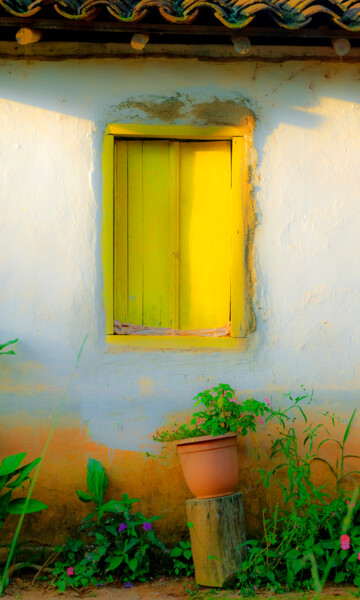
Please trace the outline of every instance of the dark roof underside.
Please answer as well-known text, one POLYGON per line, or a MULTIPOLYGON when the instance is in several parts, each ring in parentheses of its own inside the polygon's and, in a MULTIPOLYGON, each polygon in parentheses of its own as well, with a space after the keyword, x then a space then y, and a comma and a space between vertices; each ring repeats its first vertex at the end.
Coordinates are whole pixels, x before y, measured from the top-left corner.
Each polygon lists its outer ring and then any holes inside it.
POLYGON ((210 18, 213 22, 235 31, 250 25, 262 25, 265 19, 273 28, 293 30, 318 26, 319 22, 328 27, 356 32, 360 31, 360 2, 356 0, 322 0, 321 4, 316 0, 210 0, 72 0, 0 0, 0 22, 11 15, 17 22, 20 17, 25 26, 27 17, 30 21, 35 18, 55 19, 71 22, 77 21, 96 22, 100 14, 102 22, 106 13, 110 21, 125 25, 148 21, 167 24, 182 25, 199 24, 210 18))

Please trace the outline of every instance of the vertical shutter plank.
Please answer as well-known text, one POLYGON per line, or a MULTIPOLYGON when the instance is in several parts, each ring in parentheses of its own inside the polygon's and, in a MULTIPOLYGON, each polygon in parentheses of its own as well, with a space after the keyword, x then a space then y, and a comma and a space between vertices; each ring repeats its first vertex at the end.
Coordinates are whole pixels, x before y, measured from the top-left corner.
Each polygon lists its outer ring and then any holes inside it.
POLYGON ((114 315, 114 319, 124 322, 128 322, 128 287, 127 266, 128 262, 127 243, 127 233, 128 223, 127 218, 128 206, 127 195, 128 197, 127 145, 127 141, 117 141, 115 147, 115 192, 114 215, 114 315))
POLYGON ((179 220, 180 215, 179 210, 179 141, 172 141, 170 144, 169 169, 169 184, 170 188, 169 203, 169 247, 168 247, 170 262, 170 277, 169 281, 170 285, 169 296, 169 326, 174 329, 179 329, 179 229, 180 225, 179 220))
POLYGON ((169 169, 169 154, 170 142, 159 140, 143 141, 143 207, 144 229, 143 233, 144 263, 144 324, 151 327, 170 327, 169 309, 170 287, 170 259, 168 251, 169 245, 169 198, 170 194, 169 169))
POLYGON ((128 322, 137 325, 143 324, 143 259, 144 257, 143 246, 143 143, 140 139, 132 141, 128 141, 128 322))

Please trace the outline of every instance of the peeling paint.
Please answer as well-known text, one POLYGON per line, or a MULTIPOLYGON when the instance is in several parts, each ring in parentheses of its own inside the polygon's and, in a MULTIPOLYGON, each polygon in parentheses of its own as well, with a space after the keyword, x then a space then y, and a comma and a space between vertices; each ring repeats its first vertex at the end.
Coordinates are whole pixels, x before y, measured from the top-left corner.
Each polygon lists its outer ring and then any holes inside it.
POLYGON ((247 107, 247 101, 243 98, 239 98, 237 101, 233 100, 222 100, 218 98, 215 98, 209 102, 201 102, 196 104, 192 107, 191 112, 197 120, 201 120, 203 124, 209 125, 220 126, 225 125, 242 126, 253 130, 255 117, 253 111, 247 107))
POLYGON ((145 113, 146 116, 151 119, 157 119, 166 122, 172 122, 184 116, 182 110, 185 106, 185 102, 177 96, 163 97, 157 97, 151 96, 141 101, 132 98, 118 105, 117 110, 129 109, 133 110, 136 109, 141 112, 145 113))

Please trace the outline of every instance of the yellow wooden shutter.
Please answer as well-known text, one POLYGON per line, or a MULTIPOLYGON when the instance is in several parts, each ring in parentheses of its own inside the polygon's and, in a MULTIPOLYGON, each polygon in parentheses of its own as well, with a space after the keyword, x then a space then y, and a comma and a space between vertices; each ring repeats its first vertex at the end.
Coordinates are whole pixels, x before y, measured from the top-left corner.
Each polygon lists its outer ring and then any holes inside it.
POLYGON ((214 328, 224 326, 230 319, 230 229, 229 225, 231 180, 231 164, 230 141, 198 141, 180 143, 180 285, 180 329, 189 329, 214 328))
POLYGON ((231 185, 231 143, 222 141, 130 140, 117 140, 116 153, 114 232, 114 318, 124 323, 154 327, 178 328, 183 330, 222 327, 230 320, 230 207, 231 185))

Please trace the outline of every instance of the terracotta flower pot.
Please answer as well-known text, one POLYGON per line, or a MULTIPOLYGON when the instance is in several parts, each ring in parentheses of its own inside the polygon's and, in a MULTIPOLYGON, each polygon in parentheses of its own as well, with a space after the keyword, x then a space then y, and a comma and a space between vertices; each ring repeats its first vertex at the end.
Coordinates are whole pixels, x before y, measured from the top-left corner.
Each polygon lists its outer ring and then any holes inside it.
POLYGON ((209 498, 227 495, 234 493, 238 480, 238 468, 237 433, 228 433, 223 435, 185 439, 178 442, 177 448, 186 482, 191 492, 198 498, 209 498))

